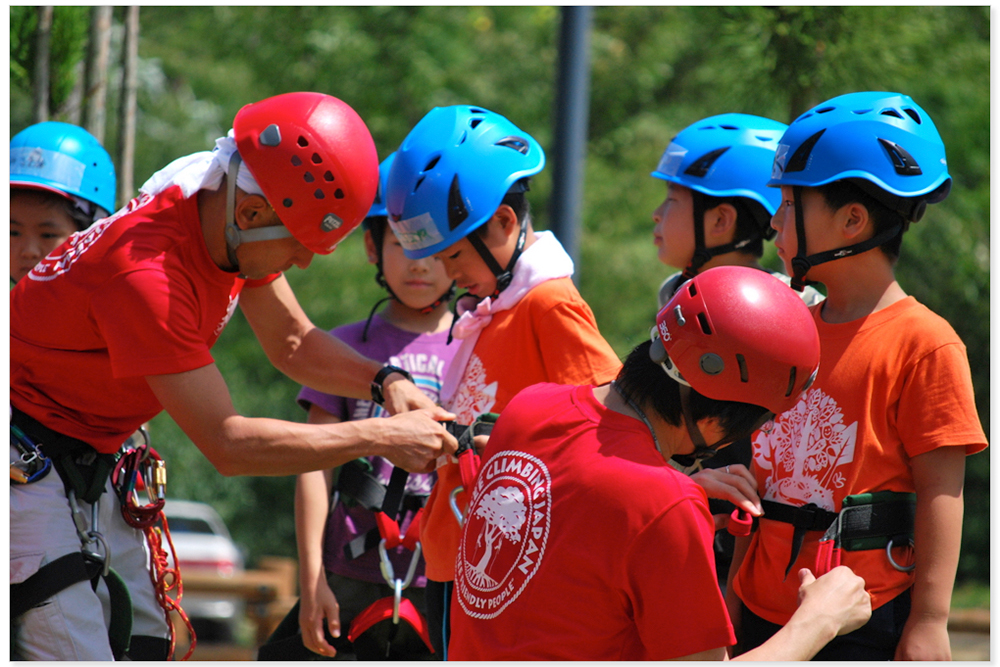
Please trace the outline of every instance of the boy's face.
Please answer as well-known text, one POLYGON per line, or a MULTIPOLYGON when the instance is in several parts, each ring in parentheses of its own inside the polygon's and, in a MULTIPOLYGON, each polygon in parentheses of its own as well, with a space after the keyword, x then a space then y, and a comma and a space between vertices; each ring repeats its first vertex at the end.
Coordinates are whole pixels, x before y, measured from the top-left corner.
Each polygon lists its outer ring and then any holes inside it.
POLYGON ((59 204, 33 193, 19 193, 10 200, 10 277, 17 282, 25 277, 38 262, 77 231, 77 224, 59 204))
MULTIPOLYGON (((382 253, 382 272, 391 290, 405 306, 415 310, 422 309, 433 303, 447 291, 451 283, 443 264, 436 256, 415 260, 406 257, 402 246, 391 228, 387 226, 384 234, 382 253)), ((375 263, 377 258, 370 231, 366 235, 366 245, 369 249, 369 261, 375 263)))
POLYGON ((694 253, 693 203, 690 188, 669 182, 665 199, 653 212, 654 230, 654 242, 658 250, 658 259, 664 264, 680 269, 685 268, 690 262, 694 253))
POLYGON ((492 295, 496 288, 496 278, 474 247, 467 239, 464 238, 433 256, 442 263, 448 279, 455 281, 458 290, 466 290, 480 299, 492 295))
MULTIPOLYGON (((456 287, 460 290, 464 289, 479 298, 484 298, 493 294, 497 284, 496 278, 475 248, 466 237, 433 256, 441 260, 449 279, 456 281, 456 287)), ((514 253, 520 228, 515 214, 508 205, 502 205, 485 225, 487 230, 483 241, 501 267, 506 267, 514 253)), ((474 230, 472 234, 478 234, 480 230, 474 230)))
MULTIPOLYGON (((804 221, 806 233, 806 254, 810 255, 838 247, 837 239, 833 237, 835 217, 838 212, 831 210, 818 190, 804 186, 801 190, 804 221)), ((771 226, 778 232, 774 240, 778 256, 782 259, 786 273, 792 276, 792 267, 791 262, 798 252, 798 239, 796 227, 794 192, 791 186, 781 186, 782 200, 771 221, 771 226)))

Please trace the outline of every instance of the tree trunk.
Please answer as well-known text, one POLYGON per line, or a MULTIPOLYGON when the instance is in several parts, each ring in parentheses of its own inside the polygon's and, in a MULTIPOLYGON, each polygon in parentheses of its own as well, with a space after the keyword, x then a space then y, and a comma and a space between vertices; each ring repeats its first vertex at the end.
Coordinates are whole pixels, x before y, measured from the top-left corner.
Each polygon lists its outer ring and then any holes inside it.
POLYGON ((84 97, 84 110, 83 125, 99 142, 104 143, 104 134, 107 85, 113 6, 98 6, 92 8, 91 14, 90 37, 88 42, 84 97))
POLYGON ((34 101, 33 118, 36 123, 47 121, 49 117, 50 55, 50 42, 54 8, 50 6, 42 6, 37 8, 38 14, 38 25, 36 35, 36 44, 34 74, 34 101))
POLYGON ((133 196, 134 158, 135 143, 139 22, 139 6, 126 7, 125 34, 122 58, 122 78, 121 99, 119 107, 119 145, 117 170, 118 178, 118 205, 128 201, 133 196))

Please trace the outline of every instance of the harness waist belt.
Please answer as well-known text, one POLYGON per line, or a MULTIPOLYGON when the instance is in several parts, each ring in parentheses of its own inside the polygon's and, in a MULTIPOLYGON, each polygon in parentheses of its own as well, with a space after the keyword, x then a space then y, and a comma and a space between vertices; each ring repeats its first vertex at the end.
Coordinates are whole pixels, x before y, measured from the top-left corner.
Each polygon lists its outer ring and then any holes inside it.
POLYGON ((837 547, 852 551, 885 548, 894 538, 912 537, 916 498, 915 494, 889 491, 872 492, 844 497, 841 513, 837 513, 821 508, 813 503, 798 507, 766 500, 761 501, 765 519, 791 524, 794 528, 790 558, 785 571, 786 577, 797 559, 806 533, 810 531, 826 531, 821 540, 834 540, 837 547))

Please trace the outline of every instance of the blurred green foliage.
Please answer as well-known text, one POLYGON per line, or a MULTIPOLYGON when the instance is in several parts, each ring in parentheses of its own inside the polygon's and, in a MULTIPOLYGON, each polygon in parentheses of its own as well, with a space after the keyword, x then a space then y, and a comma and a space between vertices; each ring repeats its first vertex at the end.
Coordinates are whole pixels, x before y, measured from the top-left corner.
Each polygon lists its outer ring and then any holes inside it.
MULTIPOLYGON (((952 195, 907 232, 897 273, 904 289, 947 319, 967 344, 980 417, 989 434, 990 15, 988 6, 651 7, 596 7, 591 38, 592 82, 578 282, 608 340, 622 356, 646 335, 655 312, 656 288, 670 270, 658 263, 651 239, 651 213, 665 194, 662 182, 648 176, 671 137, 694 120, 722 112, 752 113, 787 122, 823 99, 858 90, 900 91, 912 96, 933 118, 945 142, 954 183, 952 195)), ((136 177, 138 184, 175 157, 211 148, 243 104, 293 90, 320 90, 348 101, 367 122, 383 159, 432 106, 470 102, 503 113, 551 149, 560 10, 553 7, 163 7, 143 7, 136 177)), ((153 421, 154 443, 170 462, 170 495, 212 502, 251 555, 295 555, 292 478, 224 478, 216 473, 167 415, 153 421)), ((381 293, 364 258, 360 235, 353 235, 330 257, 317 257, 309 271, 287 274, 303 306, 318 325, 328 328, 363 318, 381 293)), ((304 421, 304 413, 293 402, 299 388, 269 365, 242 316, 235 316, 213 352, 241 413, 304 421)), ((989 452, 968 459, 961 579, 989 580, 989 452)), ((29 125, 34 8, 11 7, 11 133, 29 125)), ((53 110, 60 109, 86 38, 86 14, 82 8, 56 8, 59 77, 54 77, 53 110)), ((547 170, 534 179, 531 197, 537 228, 547 228, 551 177, 547 170)), ((109 113, 108 142, 115 142, 114 113, 109 113)), ((763 263, 781 268, 772 247, 763 263)))

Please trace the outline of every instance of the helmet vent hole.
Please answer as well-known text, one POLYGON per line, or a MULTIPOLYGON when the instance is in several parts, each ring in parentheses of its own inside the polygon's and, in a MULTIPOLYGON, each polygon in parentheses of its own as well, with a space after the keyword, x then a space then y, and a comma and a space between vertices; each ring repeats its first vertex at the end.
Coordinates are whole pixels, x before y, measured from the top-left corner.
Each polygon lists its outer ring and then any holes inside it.
POLYGON ((314 182, 315 178, 312 174, 312 173, 308 171, 304 173, 304 178, 305 182, 310 183, 314 182))
POLYGON ((909 108, 904 108, 903 111, 909 116, 918 124, 922 124, 922 120, 919 114, 915 109, 909 108))
POLYGON ((301 147, 307 147, 309 144, 308 140, 304 137, 303 136, 299 136, 297 142, 297 144, 301 147))
POLYGON ((726 146, 709 152, 699 158, 688 167, 684 172, 684 174, 696 177, 705 177, 717 159, 731 147, 726 146))
POLYGON ((797 367, 793 366, 790 371, 789 383, 786 392, 785 397, 790 397, 794 389, 796 378, 796 368, 797 367))
POLYGON ((464 144, 467 139, 468 134, 467 134, 464 130, 461 136, 457 142, 456 145, 460 145, 464 144))
POLYGON ((722 125, 720 126, 722 129, 729 130, 738 130, 739 128, 735 126, 731 125, 722 125))
POLYGON ((496 146, 504 147, 512 149, 523 155, 527 155, 529 148, 528 142, 524 138, 513 136, 509 136, 496 142, 496 146))
POLYGON ((822 114, 830 112, 835 110, 836 107, 831 106, 829 107, 825 107, 821 109, 816 110, 817 115, 818 114, 822 114))
POLYGON ((334 182, 335 178, 331 171, 330 172, 329 170, 324 173, 323 177, 325 181, 330 182, 334 182))
POLYGON ((291 158, 291 164, 296 167, 298 167, 302 165, 303 164, 301 159, 297 156, 293 155, 291 158))
POLYGON ((815 145, 825 131, 825 129, 816 133, 804 141, 796 150, 789 160, 784 170, 785 173, 802 171, 807 167, 811 153, 815 145))
POLYGON ((423 182, 425 178, 424 176, 420 176, 416 182, 414 186, 413 191, 415 194, 423 182))
POLYGON ((470 129, 474 129, 481 123, 483 119, 479 118, 472 118, 469 123, 470 129))
POLYGON ((895 117, 896 118, 903 119, 903 115, 894 109, 886 109, 882 111, 881 110, 880 115, 887 116, 895 117))
POLYGON ((755 138, 760 141, 765 142, 769 142, 774 140, 774 138, 765 136, 755 135, 755 138))
POLYGON ((317 153, 313 153, 312 157, 311 159, 314 164, 320 164, 322 161, 322 157, 317 153))
POLYGON ((851 111, 856 115, 862 115, 873 112, 871 108, 866 108, 864 109, 858 109, 851 111))
POLYGON ((708 335, 712 335, 712 331, 707 319, 704 313, 697 313, 697 318, 700 326, 704 334, 708 335))
POLYGON ((339 189, 335 190, 334 195, 336 199, 342 199, 345 197, 344 193, 341 189, 337 188, 339 189))
POLYGON ((692 282, 691 282, 688 288, 689 295, 694 298, 698 293, 696 285, 692 282))
POLYGON ((439 161, 441 156, 440 155, 436 155, 428 162, 422 171, 426 172, 434 168, 439 161))
POLYGON ((285 198, 282 203, 284 207, 288 208, 292 207, 293 203, 293 200, 289 198, 285 198))
POLYGON ((325 194, 324 193, 321 189, 317 189, 314 193, 314 197, 321 200, 325 198, 325 194))
POLYGON ((738 365, 740 373, 740 378, 741 382, 745 383, 749 382, 749 378, 747 366, 745 358, 742 354, 737 353, 736 358, 738 365))

